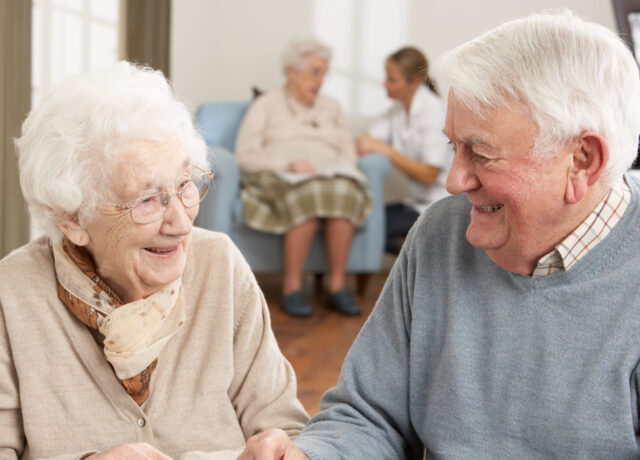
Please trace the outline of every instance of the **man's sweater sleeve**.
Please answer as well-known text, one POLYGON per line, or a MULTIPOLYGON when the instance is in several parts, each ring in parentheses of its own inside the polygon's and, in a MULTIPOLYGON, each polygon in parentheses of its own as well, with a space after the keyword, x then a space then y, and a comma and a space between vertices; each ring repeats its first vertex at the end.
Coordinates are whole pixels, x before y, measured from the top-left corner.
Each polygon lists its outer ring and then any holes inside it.
POLYGON ((343 458, 347 459, 364 458, 423 459, 423 445, 412 428, 410 417, 409 378, 409 348, 411 325, 411 280, 407 280, 407 254, 404 250, 391 272, 374 310, 359 334, 345 360, 338 384, 324 395, 321 402, 322 411, 314 416, 294 443, 312 460, 343 458))

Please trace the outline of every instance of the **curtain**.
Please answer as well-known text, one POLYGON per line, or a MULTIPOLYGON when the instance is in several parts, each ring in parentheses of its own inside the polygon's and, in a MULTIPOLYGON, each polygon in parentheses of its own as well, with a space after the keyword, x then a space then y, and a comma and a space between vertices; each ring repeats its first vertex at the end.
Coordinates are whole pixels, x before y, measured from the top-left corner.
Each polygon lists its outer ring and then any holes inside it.
POLYGON ((165 77, 169 78, 170 17, 170 10, 171 0, 123 0, 123 7, 123 49, 125 59, 140 64, 145 64, 162 71, 165 77))
POLYGON ((20 127, 30 108, 31 84, 31 1, 23 0, 0 0, 0 177, 0 258, 29 240, 29 223, 28 212, 20 190, 16 155, 13 140, 20 132, 20 127))

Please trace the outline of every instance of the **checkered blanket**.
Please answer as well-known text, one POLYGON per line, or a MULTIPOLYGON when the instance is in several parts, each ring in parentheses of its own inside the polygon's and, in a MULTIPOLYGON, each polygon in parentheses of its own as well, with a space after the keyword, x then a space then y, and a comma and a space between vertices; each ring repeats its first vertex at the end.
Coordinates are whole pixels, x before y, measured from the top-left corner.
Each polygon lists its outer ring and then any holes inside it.
POLYGON ((272 173, 262 172, 260 173, 242 173, 242 196, 244 210, 244 221, 251 228, 265 232, 279 234, 285 233, 292 227, 312 218, 344 218, 352 222, 355 227, 362 227, 371 209, 372 197, 365 185, 353 180, 342 177, 322 178, 313 178, 293 185, 272 173))

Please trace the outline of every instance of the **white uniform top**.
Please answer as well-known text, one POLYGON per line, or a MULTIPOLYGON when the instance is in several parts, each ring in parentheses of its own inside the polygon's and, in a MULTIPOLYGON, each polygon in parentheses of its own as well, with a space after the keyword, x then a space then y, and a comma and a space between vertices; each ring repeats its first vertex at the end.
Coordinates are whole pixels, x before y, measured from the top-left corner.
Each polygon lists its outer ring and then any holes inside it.
POLYGON ((448 195, 445 187, 447 175, 451 166, 453 155, 448 145, 448 140, 442 131, 444 126, 446 110, 445 105, 439 97, 425 86, 421 84, 415 92, 408 115, 401 102, 397 102, 381 117, 373 123, 369 130, 369 134, 389 144, 396 150, 413 159, 441 169, 433 185, 425 186, 413 180, 409 179, 409 189, 410 195, 402 202, 420 212, 430 204, 448 195))

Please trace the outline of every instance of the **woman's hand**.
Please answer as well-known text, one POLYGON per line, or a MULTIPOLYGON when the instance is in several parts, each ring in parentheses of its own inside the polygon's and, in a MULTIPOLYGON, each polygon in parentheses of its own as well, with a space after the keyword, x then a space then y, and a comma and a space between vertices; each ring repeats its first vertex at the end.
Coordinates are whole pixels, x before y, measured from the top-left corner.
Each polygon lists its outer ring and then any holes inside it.
POLYGON ((99 453, 93 454, 85 459, 98 460, 140 460, 144 459, 161 460, 171 460, 171 457, 164 454, 149 444, 145 443, 133 443, 129 444, 123 444, 99 453))
POLYGON ((356 147, 358 155, 365 155, 370 153, 375 152, 386 154, 386 150, 388 145, 382 141, 368 134, 362 134, 356 141, 356 147))
POLYGON ((312 174, 316 173, 316 170, 309 160, 303 159, 304 160, 299 160, 291 162, 288 165, 287 170, 291 172, 303 173, 307 173, 312 174))
POLYGON ((285 432, 279 429, 271 429, 255 435, 248 439, 245 449, 236 460, 309 460, 292 442, 285 432))

